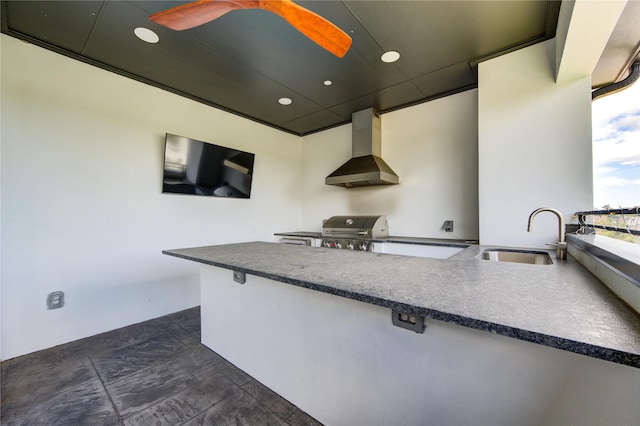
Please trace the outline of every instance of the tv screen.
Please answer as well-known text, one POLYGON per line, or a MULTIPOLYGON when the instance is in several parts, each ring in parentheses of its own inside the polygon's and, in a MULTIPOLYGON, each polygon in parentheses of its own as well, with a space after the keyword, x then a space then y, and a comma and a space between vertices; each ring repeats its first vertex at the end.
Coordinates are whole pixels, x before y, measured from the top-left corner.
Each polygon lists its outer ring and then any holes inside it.
POLYGON ((239 198, 250 198, 254 161, 254 154, 167 133, 165 140, 164 171, 163 176, 163 193, 175 193, 205 196, 239 198))

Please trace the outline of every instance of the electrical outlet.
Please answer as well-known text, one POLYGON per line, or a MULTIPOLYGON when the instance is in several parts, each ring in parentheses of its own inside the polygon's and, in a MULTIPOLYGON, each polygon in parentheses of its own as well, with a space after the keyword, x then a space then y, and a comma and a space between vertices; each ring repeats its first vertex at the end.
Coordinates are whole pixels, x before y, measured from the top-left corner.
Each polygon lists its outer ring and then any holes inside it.
POLYGON ((454 221, 452 220, 445 220, 444 225, 443 223, 443 228, 445 231, 446 232, 453 232, 454 221))
POLYGON ((48 309, 55 309, 62 308, 64 305, 64 292, 60 291, 54 291, 56 292, 49 293, 47 297, 47 305, 48 309))
POLYGON ((426 327, 425 322, 425 317, 420 315, 394 310, 392 310, 392 324, 398 327, 407 329, 413 331, 417 333, 423 333, 426 327))

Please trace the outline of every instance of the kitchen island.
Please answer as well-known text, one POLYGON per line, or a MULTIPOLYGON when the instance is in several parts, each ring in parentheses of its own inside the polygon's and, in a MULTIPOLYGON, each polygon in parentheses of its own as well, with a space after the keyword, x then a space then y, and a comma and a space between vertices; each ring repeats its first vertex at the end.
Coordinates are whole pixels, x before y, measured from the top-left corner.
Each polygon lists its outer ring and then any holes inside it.
POLYGON ((163 253, 205 264, 201 270, 202 342, 317 418, 330 424, 421 424, 428 420, 434 424, 530 424, 558 421, 587 424, 618 419, 623 423, 639 416, 636 397, 640 389, 640 317, 572 258, 549 265, 530 265, 484 261, 478 258, 482 248, 474 244, 449 259, 432 259, 257 242, 172 250, 163 253), (392 326, 392 309, 426 317, 426 330, 421 334, 392 326), (247 275, 245 284, 234 283, 230 270, 247 275), (580 400, 580 409, 571 406, 580 400))

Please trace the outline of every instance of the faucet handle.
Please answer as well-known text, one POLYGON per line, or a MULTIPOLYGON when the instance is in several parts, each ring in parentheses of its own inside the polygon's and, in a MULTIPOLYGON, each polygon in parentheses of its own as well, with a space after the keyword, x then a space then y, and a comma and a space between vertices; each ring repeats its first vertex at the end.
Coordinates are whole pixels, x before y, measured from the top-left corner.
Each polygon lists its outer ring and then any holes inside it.
POLYGON ((557 242, 555 243, 544 243, 547 245, 558 248, 562 249, 566 249, 567 245, 567 243, 565 242, 557 242))
POLYGON ((556 257, 563 260, 566 259, 567 243, 563 241, 555 243, 548 243, 546 244, 551 246, 556 247, 556 257))

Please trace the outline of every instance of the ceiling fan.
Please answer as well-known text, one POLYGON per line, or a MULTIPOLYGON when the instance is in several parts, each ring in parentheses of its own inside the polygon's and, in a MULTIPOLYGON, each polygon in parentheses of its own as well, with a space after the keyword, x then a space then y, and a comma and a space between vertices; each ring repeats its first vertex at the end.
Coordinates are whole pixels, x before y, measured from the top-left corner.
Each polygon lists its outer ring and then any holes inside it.
POLYGON ((350 37, 339 28, 327 20, 313 12, 294 3, 290 0, 199 0, 152 14, 149 19, 154 22, 174 30, 183 30, 196 27, 214 20, 231 11, 241 9, 262 9, 278 15, 303 34, 317 44, 337 57, 342 58, 348 50, 352 41, 350 37))

